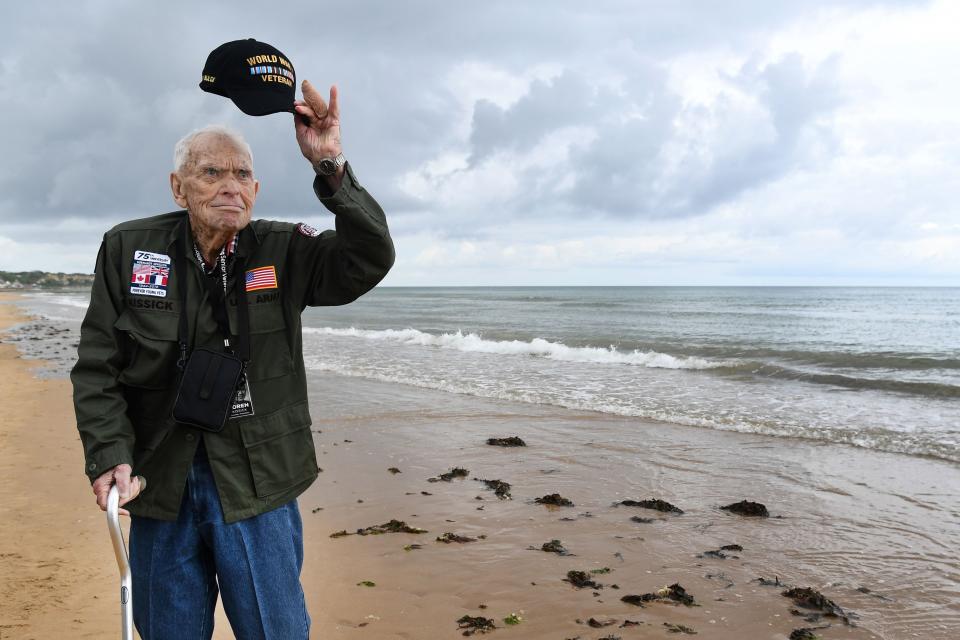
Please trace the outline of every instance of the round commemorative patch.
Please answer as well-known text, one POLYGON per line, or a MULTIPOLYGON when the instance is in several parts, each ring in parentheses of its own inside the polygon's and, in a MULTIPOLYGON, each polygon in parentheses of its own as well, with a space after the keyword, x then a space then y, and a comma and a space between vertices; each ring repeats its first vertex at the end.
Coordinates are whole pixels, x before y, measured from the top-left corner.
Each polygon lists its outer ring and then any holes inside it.
POLYGON ((299 233, 307 237, 316 237, 320 235, 320 231, 311 226, 304 223, 299 223, 296 228, 299 233))

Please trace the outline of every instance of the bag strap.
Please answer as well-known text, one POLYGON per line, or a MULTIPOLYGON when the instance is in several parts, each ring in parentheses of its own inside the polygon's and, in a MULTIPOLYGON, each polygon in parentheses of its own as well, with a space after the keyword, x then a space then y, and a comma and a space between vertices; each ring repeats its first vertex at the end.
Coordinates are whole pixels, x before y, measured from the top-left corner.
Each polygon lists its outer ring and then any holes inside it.
MULTIPOLYGON (((201 279, 207 288, 213 305, 213 314, 221 333, 225 340, 225 346, 236 343, 238 356, 246 366, 250 359, 249 311, 245 287, 245 272, 246 260, 238 255, 235 261, 235 283, 234 291, 238 308, 238 334, 235 341, 229 330, 229 324, 227 312, 227 301, 224 292, 218 287, 204 274, 201 279)), ((188 358, 189 344, 187 309, 187 293, 189 269, 186 244, 187 228, 179 236, 177 247, 177 266, 181 306, 178 329, 178 340, 180 355, 177 363, 178 369, 182 371, 188 358)), ((188 225, 186 218, 183 224, 188 225)))
POLYGON ((239 332, 237 344, 237 354, 246 366, 250 359, 250 330, 248 301, 246 293, 246 258, 237 256, 234 263, 235 273, 235 296, 238 308, 238 326, 239 332))
MULTIPOLYGON (((215 283, 213 278, 208 274, 204 273, 201 279, 209 294, 209 298, 213 304, 213 315, 221 334, 224 339, 224 346, 229 346, 231 335, 229 329, 229 322, 225 304, 225 294, 223 289, 220 285, 220 278, 215 283)), ((226 262, 224 260, 218 264, 221 269, 225 266, 226 262)), ((222 272, 220 277, 223 278, 222 272)))

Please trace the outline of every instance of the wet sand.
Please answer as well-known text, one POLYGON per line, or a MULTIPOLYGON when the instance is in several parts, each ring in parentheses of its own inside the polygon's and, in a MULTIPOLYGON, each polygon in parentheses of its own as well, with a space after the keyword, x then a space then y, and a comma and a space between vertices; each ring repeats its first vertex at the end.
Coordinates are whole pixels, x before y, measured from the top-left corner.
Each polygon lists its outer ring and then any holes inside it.
MULTIPOLYGON (((954 638, 960 629, 957 547, 948 549, 960 512, 948 495, 960 486, 957 466, 933 461, 788 440, 679 427, 547 407, 501 403, 330 375, 310 374, 311 404, 321 477, 299 500, 305 531, 304 585, 315 638, 458 638, 461 616, 486 616, 497 626, 490 637, 580 639, 685 637, 664 624, 682 625, 709 639, 786 638, 797 628, 831 625, 815 632, 824 638, 954 638), (789 612, 794 606, 779 587, 756 583, 758 576, 815 589, 858 617, 852 627, 833 617, 809 623, 789 612), (620 601, 622 596, 645 594, 679 582, 700 606, 653 600, 640 607, 620 601), (428 532, 330 537, 334 532, 384 524, 394 518, 428 532), (765 503, 773 518, 745 518, 717 508, 746 498, 765 503), (616 501, 661 497, 686 511, 681 515, 615 505, 616 501), (603 587, 578 589, 562 580, 571 569, 585 571, 603 587), (498 479, 511 483, 512 500, 502 500, 475 478, 498 479), (528 442, 524 449, 488 446, 485 439, 517 435, 528 442), (573 501, 572 508, 535 505, 534 499, 555 492, 573 501), (732 543, 744 547, 724 559, 697 555, 732 543), (429 482, 455 466, 469 469, 468 478, 429 482), (562 556, 537 549, 555 538, 574 556, 562 556), (444 544, 435 539, 447 532, 477 539, 473 542, 444 544), (521 616, 518 626, 503 623, 512 612, 521 616), (595 628, 586 624, 590 618, 613 625, 595 628)), ((119 624, 116 569, 104 520, 85 481, 67 379, 36 379, 38 363, 25 361, 10 344, 0 344, 1 398, 6 409, 0 416, 0 563, 0 638, 101 638, 115 635, 119 624)), ((0 294, 0 330, 21 321, 10 294, 0 294)), ((219 608, 214 638, 233 638, 219 608)))

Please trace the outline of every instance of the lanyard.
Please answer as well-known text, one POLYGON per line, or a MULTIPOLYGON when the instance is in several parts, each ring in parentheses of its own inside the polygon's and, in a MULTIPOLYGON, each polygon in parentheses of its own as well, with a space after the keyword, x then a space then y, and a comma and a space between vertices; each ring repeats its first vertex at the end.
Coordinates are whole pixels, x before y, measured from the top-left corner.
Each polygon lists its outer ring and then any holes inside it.
MULTIPOLYGON (((225 247, 222 247, 219 253, 218 259, 221 272, 221 277, 224 296, 226 296, 227 288, 226 250, 225 252, 225 247)), ((197 261, 204 273, 208 275, 206 269, 206 264, 195 242, 194 241, 193 248, 197 261)))

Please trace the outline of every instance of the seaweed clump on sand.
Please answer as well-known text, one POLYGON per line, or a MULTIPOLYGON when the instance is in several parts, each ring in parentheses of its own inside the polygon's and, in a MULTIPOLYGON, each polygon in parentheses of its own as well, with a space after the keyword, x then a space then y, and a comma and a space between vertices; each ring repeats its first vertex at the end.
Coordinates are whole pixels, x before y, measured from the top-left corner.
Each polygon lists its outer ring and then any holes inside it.
MULTIPOLYGON (((427 532, 427 530, 414 527, 408 525, 403 521, 392 519, 388 522, 380 525, 371 526, 356 530, 355 534, 364 536, 369 535, 377 535, 385 533, 411 533, 418 534, 427 532)), ((341 530, 330 534, 330 538, 336 538, 353 535, 345 530, 341 530)))
POLYGON ((460 543, 475 542, 478 539, 465 536, 461 536, 451 532, 447 532, 436 538, 436 541, 448 544, 453 542, 460 543))
POLYGON ((557 493, 553 493, 535 499, 535 503, 541 504, 559 506, 575 506, 573 502, 557 493))
POLYGON ((540 551, 555 553, 562 556, 573 555, 563 546, 561 541, 557 539, 553 539, 548 542, 542 544, 540 551))
POLYGON ((689 606, 697 606, 693 596, 688 593, 680 584, 676 583, 664 587, 655 592, 637 595, 629 595, 621 597, 621 601, 641 607, 647 602, 660 601, 670 601, 689 606))
POLYGON ((657 600, 656 594, 649 593, 647 594, 632 594, 621 597, 621 601, 630 604, 641 607, 644 607, 646 602, 657 600))
POLYGON ((576 588, 580 589, 584 588, 601 589, 603 585, 594 581, 591 577, 591 572, 572 570, 567 572, 566 577, 562 579, 576 588))
POLYGON ((769 517, 769 512, 766 506, 760 503, 743 500, 742 501, 720 507, 720 509, 729 511, 741 515, 751 517, 769 517))
POLYGON ((520 438, 516 436, 510 436, 512 437, 500 438, 487 438, 487 444, 492 446, 515 447, 521 446, 522 447, 527 446, 525 442, 520 438))
POLYGON ((508 483, 498 479, 490 480, 475 478, 477 480, 482 482, 490 489, 494 491, 498 498, 503 499, 511 499, 512 497, 510 493, 511 489, 511 485, 508 483))
POLYGON ((793 630, 789 636, 789 640, 821 640, 821 636, 814 633, 815 628, 799 628, 793 630))
POLYGON ((428 478, 428 482, 436 482, 440 481, 451 482, 453 478, 466 477, 470 474, 466 468, 454 467, 449 471, 441 474, 437 477, 428 478))
POLYGON ((683 514, 684 513, 681 509, 670 503, 660 499, 633 500, 629 499, 620 502, 619 505, 645 508, 662 512, 667 513, 683 514))
MULTIPOLYGON (((807 587, 795 587, 782 592, 782 596, 792 599, 795 605, 799 607, 821 613, 824 617, 841 618, 845 624, 850 625, 850 619, 855 615, 845 611, 837 604, 814 589, 807 587)), ((816 616, 807 619, 815 622, 816 616)), ((804 615, 798 611, 794 615, 804 615)))
POLYGON ((730 558, 737 559, 740 557, 728 552, 743 552, 743 547, 736 544, 731 544, 722 546, 718 549, 705 551, 697 556, 699 558, 709 558, 726 559, 730 558))
POLYGON ((617 622, 615 619, 601 621, 593 617, 588 619, 587 624, 592 628, 601 628, 613 625, 617 622))
POLYGON ((418 534, 427 533, 427 530, 408 525, 403 521, 392 519, 388 522, 380 525, 369 526, 361 529, 357 529, 356 534, 364 536, 369 535, 377 535, 387 533, 411 533, 418 534))
POLYGON ((458 625, 458 629, 465 629, 462 635, 467 636, 471 636, 477 633, 486 633, 495 629, 495 625, 492 619, 480 616, 473 616, 465 615, 457 620, 458 625))
POLYGON ((680 633, 692 635, 696 635, 698 633, 691 628, 681 624, 665 622, 664 621, 663 625, 669 633, 680 633))

